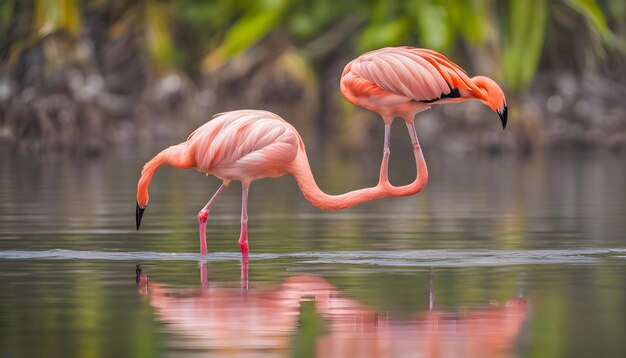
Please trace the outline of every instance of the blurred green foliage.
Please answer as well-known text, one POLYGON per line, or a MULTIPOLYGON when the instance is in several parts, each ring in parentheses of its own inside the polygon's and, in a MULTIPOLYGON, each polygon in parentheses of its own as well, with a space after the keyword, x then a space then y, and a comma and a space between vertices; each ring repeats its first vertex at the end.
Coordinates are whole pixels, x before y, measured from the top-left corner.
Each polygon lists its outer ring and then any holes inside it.
POLYGON ((507 81, 508 86, 514 89, 519 89, 528 84, 533 77, 536 71, 544 41, 546 28, 547 8, 547 0, 538 0, 534 1, 520 0, 511 0, 509 4, 510 8, 508 15, 509 28, 505 37, 503 60, 503 65, 504 75, 507 81))
POLYGON ((69 36, 75 37, 79 35, 81 24, 79 2, 76 0, 40 0, 35 2, 34 22, 33 26, 39 35, 43 36, 63 29, 69 36))
MULTIPOLYGON (((34 0, 30 1, 6 0, 0 4, 0 59, 14 58, 26 47, 32 44, 32 36, 43 37, 56 32, 65 32, 73 38, 85 32, 97 14, 116 14, 106 19, 113 35, 128 32, 140 25, 142 29, 136 33, 155 69, 166 70, 184 65, 191 71, 201 68, 213 72, 271 35, 282 34, 281 40, 299 50, 295 53, 314 67, 317 54, 308 52, 308 45, 319 39, 332 44, 333 37, 346 36, 350 40, 348 46, 341 41, 331 50, 346 56, 346 46, 352 56, 384 46, 409 45, 434 49, 457 59, 469 48, 480 50, 471 54, 489 57, 487 62, 494 64, 491 75, 505 82, 510 90, 520 92, 528 86, 537 72, 544 49, 551 46, 548 23, 563 15, 578 25, 577 31, 582 38, 590 34, 596 43, 583 51, 597 57, 598 48, 614 48, 624 50, 624 26, 610 26, 626 21, 626 9, 620 0, 475 0, 461 1, 427 0, 391 1, 382 0, 348 1, 319 0, 205 1, 196 0, 164 1, 95 0, 91 1, 63 0, 34 0), (344 21, 360 20, 350 33, 333 33, 344 21), (91 15, 85 20, 87 9, 91 15), (193 61, 180 61, 190 57, 193 61), (493 50, 481 51, 482 47, 493 50)), ((571 42, 580 41, 575 37, 570 37, 571 42)))

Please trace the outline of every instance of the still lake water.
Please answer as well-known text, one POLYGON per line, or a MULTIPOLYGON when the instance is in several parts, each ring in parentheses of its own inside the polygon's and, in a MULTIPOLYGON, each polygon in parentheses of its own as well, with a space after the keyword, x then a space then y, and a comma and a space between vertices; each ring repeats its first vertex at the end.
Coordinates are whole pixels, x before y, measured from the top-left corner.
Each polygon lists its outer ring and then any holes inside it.
MULTIPOLYGON (((35 159, 0 152, 0 357, 299 356, 342 357, 464 357, 626 357, 626 158, 617 155, 584 153, 538 154, 524 160, 511 156, 489 157, 460 157, 444 153, 426 153, 431 179, 425 191, 413 197, 384 199, 344 211, 322 212, 305 201, 291 177, 259 181, 251 186, 249 214, 251 256, 246 283, 238 249, 240 186, 234 182, 214 206, 208 224, 209 255, 199 256, 196 214, 217 188, 218 181, 193 171, 159 170, 151 188, 151 200, 139 232, 134 230, 135 190, 140 165, 155 151, 119 148, 97 160, 35 159), (137 285, 135 270, 138 263, 143 271, 137 285)), ((333 194, 375 184, 379 156, 341 158, 332 153, 312 157, 320 186, 333 194)), ((413 168, 402 164, 412 162, 399 147, 392 151, 392 183, 409 182, 413 168)))

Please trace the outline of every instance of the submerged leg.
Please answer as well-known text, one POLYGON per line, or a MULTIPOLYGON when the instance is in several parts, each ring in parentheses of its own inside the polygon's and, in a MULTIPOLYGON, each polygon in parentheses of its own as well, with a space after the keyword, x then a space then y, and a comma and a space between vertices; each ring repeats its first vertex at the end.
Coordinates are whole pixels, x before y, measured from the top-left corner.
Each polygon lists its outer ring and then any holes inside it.
POLYGON ((242 255, 242 259, 244 263, 248 263, 248 255, 249 249, 248 240, 247 223, 248 219, 247 212, 247 203, 248 195, 249 183, 242 183, 242 202, 241 225, 241 230, 240 234, 239 243, 242 255))
POLYGON ((383 157, 381 165, 379 179, 379 183, 389 184, 388 175, 388 166, 390 155, 390 134, 391 126, 393 119, 388 117, 383 117, 385 124, 385 131, 384 142, 383 157))
POLYGON ((210 209, 213 204, 217 199, 221 193, 225 190, 229 183, 225 181, 219 188, 202 210, 198 214, 199 227, 200 249, 201 254, 207 254, 206 231, 206 222, 207 222, 210 209))

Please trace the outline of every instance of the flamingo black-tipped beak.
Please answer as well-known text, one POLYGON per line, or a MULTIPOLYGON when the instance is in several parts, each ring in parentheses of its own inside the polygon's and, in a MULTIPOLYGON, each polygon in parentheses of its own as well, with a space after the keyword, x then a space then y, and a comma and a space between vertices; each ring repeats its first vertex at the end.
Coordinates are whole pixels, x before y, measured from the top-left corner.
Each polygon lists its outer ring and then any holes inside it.
POLYGON ((138 230, 140 226, 142 218, 145 208, 141 208, 139 204, 140 203, 137 203, 136 208, 136 229, 138 230))
POLYGON ((503 129, 505 129, 507 123, 508 107, 505 105, 502 110, 497 111, 498 114, 501 120, 503 129))

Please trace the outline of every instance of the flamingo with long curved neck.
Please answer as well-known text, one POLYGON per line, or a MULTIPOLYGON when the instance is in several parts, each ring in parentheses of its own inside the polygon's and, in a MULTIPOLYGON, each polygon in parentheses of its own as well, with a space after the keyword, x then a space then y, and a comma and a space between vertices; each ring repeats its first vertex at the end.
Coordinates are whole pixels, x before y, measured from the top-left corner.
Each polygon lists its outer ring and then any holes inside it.
POLYGON ((288 173, 294 176, 305 198, 317 207, 327 210, 334 210, 348 208, 367 201, 387 197, 407 196, 420 192, 426 185, 428 178, 428 172, 414 128, 409 126, 416 160, 417 173, 416 178, 411 184, 395 188, 387 181, 381 181, 374 187, 361 189, 338 195, 331 195, 324 192, 317 185, 310 168, 303 141, 294 127, 277 115, 268 111, 252 110, 240 110, 219 114, 191 134, 185 142, 167 148, 145 164, 137 188, 136 226, 138 230, 145 209, 149 200, 148 189, 153 176, 159 167, 166 164, 183 169, 193 168, 221 179, 223 183, 198 215, 200 235, 200 250, 203 255, 207 252, 206 239, 206 225, 211 207, 226 187, 234 180, 242 181, 242 201, 241 230, 239 243, 243 257, 246 261, 249 250, 247 228, 247 199, 250 183, 257 179, 269 177, 278 177, 288 173))

